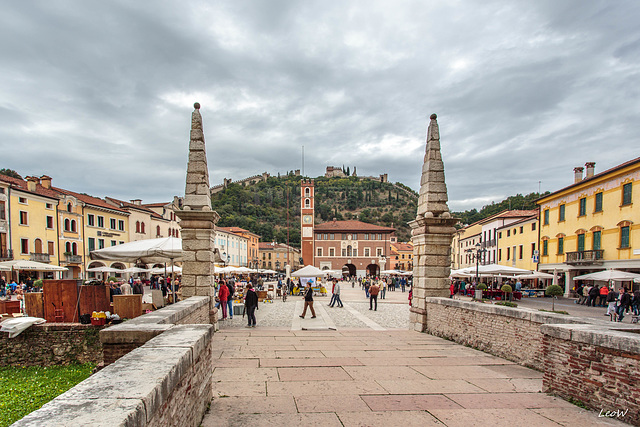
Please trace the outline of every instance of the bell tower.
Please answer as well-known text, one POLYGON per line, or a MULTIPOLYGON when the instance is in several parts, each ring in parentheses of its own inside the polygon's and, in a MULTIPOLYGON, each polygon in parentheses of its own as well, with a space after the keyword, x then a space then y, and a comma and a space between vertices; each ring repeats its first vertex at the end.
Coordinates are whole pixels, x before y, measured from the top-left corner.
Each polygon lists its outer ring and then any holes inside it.
POLYGON ((314 183, 313 179, 307 180, 303 179, 301 182, 301 252, 304 265, 314 265, 314 183))

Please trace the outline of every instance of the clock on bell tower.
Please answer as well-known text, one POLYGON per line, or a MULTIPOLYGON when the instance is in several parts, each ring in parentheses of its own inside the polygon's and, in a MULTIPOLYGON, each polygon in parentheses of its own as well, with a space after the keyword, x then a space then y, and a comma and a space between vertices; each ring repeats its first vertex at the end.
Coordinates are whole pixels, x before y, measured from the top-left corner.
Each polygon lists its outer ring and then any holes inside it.
POLYGON ((313 179, 309 180, 303 180, 301 182, 301 252, 304 265, 314 265, 314 183, 313 179))

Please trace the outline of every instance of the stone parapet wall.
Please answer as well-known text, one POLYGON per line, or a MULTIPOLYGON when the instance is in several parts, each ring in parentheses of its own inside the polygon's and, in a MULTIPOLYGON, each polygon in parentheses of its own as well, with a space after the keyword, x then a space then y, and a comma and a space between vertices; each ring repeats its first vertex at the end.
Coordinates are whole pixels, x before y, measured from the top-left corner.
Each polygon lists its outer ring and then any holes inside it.
POLYGON ((165 426, 169 425, 198 426, 212 397, 212 347, 213 327, 209 325, 178 325, 142 345, 37 410, 17 422, 14 426, 33 426, 90 425, 95 427, 106 426, 165 426))
POLYGON ((189 298, 156 311, 135 318, 121 324, 104 329, 100 333, 100 340, 102 344, 104 365, 109 365, 132 350, 143 345, 151 339, 170 329, 175 325, 186 324, 210 324, 209 297, 200 296, 189 298))
POLYGON ((580 401, 588 407, 600 411, 627 411, 620 420, 640 426, 640 327, 584 318, 578 318, 552 313, 545 313, 529 309, 517 309, 501 306, 441 298, 426 298, 426 328, 425 332, 455 341, 538 370, 543 371, 543 391, 554 394, 569 400, 580 401))
POLYGON ((45 323, 41 325, 33 325, 15 338, 9 338, 7 333, 0 333, 0 366, 54 366, 78 363, 101 363, 103 355, 99 334, 102 327, 78 324, 45 323))
POLYGON ((543 379, 543 390, 568 399, 578 399, 590 407, 607 411, 627 411, 622 420, 640 426, 640 329, 612 330, 599 330, 590 325, 543 325, 542 329, 544 336, 543 344, 546 364, 543 379))
POLYGON ((541 325, 561 323, 583 323, 582 319, 576 318, 554 313, 547 313, 526 309, 516 309, 500 306, 442 298, 426 298, 426 332, 458 342, 535 369, 543 370, 544 364, 541 325))

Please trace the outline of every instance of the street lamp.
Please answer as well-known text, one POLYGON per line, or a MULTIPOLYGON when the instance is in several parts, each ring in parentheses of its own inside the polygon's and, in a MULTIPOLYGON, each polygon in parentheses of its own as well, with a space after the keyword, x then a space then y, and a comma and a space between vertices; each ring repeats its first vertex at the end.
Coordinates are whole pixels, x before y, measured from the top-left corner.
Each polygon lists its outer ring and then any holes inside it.
POLYGON ((473 261, 475 258, 476 266, 476 287, 479 283, 479 264, 484 255, 488 251, 485 249, 483 249, 481 243, 477 242, 474 248, 467 249, 466 252, 469 253, 473 261))

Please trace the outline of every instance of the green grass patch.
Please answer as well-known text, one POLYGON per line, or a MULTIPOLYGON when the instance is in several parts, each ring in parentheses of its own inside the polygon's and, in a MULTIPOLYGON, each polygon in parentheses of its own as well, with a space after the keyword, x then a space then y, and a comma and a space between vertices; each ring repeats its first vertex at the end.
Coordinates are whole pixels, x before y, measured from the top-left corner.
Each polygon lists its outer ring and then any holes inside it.
POLYGON ((555 311, 542 309, 538 309, 538 311, 547 312, 557 313, 558 314, 568 315, 570 314, 566 311, 557 310, 555 311))
POLYGON ((82 365, 75 365, 51 367, 0 367, 0 427, 8 426, 28 414, 38 409, 43 405, 90 376, 94 367, 92 363, 82 365))
POLYGON ((496 302, 495 305, 500 305, 510 307, 517 307, 518 305, 519 304, 507 301, 498 301, 500 302, 496 302))

